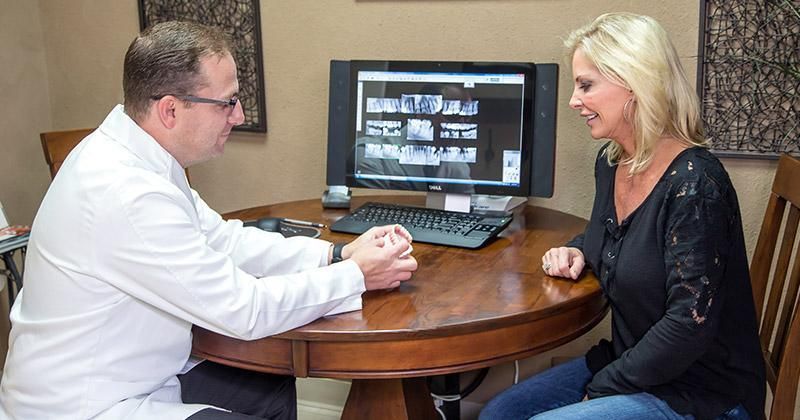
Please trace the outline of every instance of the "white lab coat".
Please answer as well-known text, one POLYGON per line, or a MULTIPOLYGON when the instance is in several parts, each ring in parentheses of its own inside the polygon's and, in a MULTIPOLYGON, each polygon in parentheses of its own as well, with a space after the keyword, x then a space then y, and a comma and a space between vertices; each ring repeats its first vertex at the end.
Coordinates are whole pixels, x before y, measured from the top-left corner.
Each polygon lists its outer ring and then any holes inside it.
POLYGON ((181 404, 178 374, 190 369, 191 330, 192 324, 236 338, 255 339, 292 329, 325 315, 360 309, 364 284, 362 272, 352 260, 327 266, 329 242, 306 238, 284 238, 277 234, 243 227, 241 220, 223 221, 189 186, 178 162, 116 106, 99 128, 73 150, 51 185, 35 218, 28 248, 24 288, 11 310, 10 348, 0 385, 0 417, 21 418, 182 419, 208 406, 181 404))

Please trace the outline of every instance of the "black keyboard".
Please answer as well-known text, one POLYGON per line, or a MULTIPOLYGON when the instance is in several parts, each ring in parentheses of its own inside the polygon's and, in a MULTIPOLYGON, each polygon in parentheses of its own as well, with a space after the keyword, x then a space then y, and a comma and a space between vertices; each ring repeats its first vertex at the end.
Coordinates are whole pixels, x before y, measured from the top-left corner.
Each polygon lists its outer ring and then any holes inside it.
POLYGON ((512 214, 497 216, 455 212, 424 208, 369 202, 360 207, 331 225, 330 230, 336 232, 360 234, 375 226, 397 223, 403 225, 410 233, 415 241, 443 245, 466 248, 479 248, 485 244, 503 230, 512 220, 512 214))

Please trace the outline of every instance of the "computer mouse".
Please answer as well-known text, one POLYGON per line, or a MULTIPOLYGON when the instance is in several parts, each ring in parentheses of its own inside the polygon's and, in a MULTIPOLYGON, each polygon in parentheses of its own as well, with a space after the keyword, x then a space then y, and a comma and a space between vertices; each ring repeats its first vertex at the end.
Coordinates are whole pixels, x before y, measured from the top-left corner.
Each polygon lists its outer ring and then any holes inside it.
POLYGON ((261 218, 256 221, 256 226, 261 229, 265 231, 272 232, 280 232, 281 228, 281 224, 282 218, 268 217, 266 218, 261 218))

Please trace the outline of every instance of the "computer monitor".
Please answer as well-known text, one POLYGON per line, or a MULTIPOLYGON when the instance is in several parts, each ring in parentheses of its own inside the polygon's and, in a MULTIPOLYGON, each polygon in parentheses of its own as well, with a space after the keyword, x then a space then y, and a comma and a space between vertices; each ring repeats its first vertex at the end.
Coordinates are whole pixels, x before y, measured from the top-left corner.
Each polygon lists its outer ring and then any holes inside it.
POLYGON ((450 193, 528 196, 552 196, 555 147, 555 118, 558 66, 553 64, 514 63, 332 60, 331 65, 328 153, 328 184, 354 187, 450 193))

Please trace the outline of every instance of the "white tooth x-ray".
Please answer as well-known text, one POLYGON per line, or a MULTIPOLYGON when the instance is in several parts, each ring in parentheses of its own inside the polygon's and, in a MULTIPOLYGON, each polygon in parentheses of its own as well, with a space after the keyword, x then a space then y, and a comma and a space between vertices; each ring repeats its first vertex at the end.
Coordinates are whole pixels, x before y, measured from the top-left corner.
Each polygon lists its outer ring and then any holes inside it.
POLYGON ((400 155, 401 149, 399 145, 384 144, 372 143, 365 143, 365 158, 392 159, 400 159, 400 155))
POLYGON ((366 101, 366 112, 371 113, 398 113, 400 108, 400 99, 396 98, 382 98, 368 97, 366 101))
POLYGON ((381 102, 380 102, 382 98, 366 97, 366 112, 371 113, 379 113, 383 112, 383 108, 381 102))
POLYGON ((436 147, 430 146, 406 145, 401 148, 399 164, 425 165, 437 166, 440 165, 440 155, 439 151, 436 147))
POLYGON ((408 119, 407 140, 432 141, 434 137, 433 125, 431 120, 419 119, 408 119))
POLYGON ((442 109, 442 95, 404 94, 401 97, 401 112, 408 114, 422 114, 433 115, 439 113, 442 109))
POLYGON ((381 144, 370 143, 366 143, 364 148, 365 154, 365 158, 381 158, 381 144))
POLYGON ((401 121, 383 120, 367 120, 365 134, 371 136, 376 136, 397 137, 401 136, 401 121))
POLYGON ((461 107, 461 100, 444 100, 443 103, 442 115, 458 115, 460 111, 461 107))
POLYGON ((441 123, 441 128, 440 137, 443 139, 477 139, 477 124, 471 123, 441 123))
POLYGON ((461 107, 460 111, 458 115, 465 116, 473 116, 478 114, 479 101, 475 100, 476 101, 467 101, 461 102, 461 107))
POLYGON ((442 107, 442 115, 449 115, 473 116, 478 114, 478 108, 479 100, 470 101, 450 100, 444 100, 442 107))
POLYGON ((401 149, 399 145, 383 144, 381 151, 381 157, 384 159, 400 159, 400 155, 401 149))
POLYGON ((474 163, 476 162, 477 148, 473 147, 467 147, 463 148, 459 147, 443 147, 440 153, 440 160, 443 162, 451 162, 474 163))

